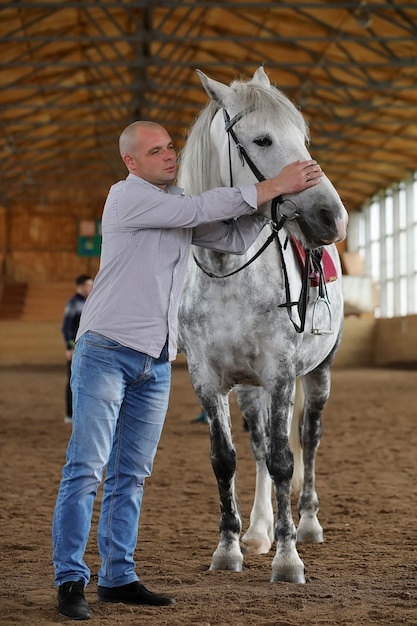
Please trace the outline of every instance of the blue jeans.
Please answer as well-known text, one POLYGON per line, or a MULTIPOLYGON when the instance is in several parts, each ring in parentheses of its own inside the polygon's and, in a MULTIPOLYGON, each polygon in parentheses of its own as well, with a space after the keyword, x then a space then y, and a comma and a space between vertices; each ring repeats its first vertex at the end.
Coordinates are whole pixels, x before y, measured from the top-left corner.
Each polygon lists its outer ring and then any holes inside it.
POLYGON ((145 478, 151 474, 153 463, 164 422, 169 398, 171 371, 166 345, 158 359, 123 346, 99 334, 87 332, 78 340, 73 357, 71 383, 73 398, 72 434, 69 442, 52 524, 53 556, 56 585, 72 580, 83 580, 86 585, 90 578, 90 571, 83 559, 90 531, 94 500, 105 468, 106 472, 98 531, 98 546, 101 558, 101 567, 98 574, 98 584, 107 587, 121 586, 138 580, 133 556, 137 540, 138 526, 145 478))

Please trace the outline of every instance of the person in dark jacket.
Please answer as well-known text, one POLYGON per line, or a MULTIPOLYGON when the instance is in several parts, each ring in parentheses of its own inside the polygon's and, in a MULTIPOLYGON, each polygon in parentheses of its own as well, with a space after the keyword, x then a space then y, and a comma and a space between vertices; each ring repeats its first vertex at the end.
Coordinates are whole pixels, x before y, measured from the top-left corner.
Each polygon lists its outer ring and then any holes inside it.
POLYGON ((81 313, 86 300, 93 287, 93 280, 89 275, 81 274, 75 279, 76 291, 74 295, 69 299, 65 307, 64 316, 61 330, 63 335, 66 347, 67 373, 67 381, 65 391, 65 396, 66 414, 64 420, 65 423, 72 423, 72 394, 70 384, 71 367, 74 344, 80 321, 81 313))

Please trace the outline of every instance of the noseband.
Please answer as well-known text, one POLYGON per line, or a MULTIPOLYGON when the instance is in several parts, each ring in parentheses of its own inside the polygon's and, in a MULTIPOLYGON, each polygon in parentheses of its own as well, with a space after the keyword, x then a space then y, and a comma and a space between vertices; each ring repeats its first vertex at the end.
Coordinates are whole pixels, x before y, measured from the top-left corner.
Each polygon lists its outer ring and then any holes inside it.
MULTIPOLYGON (((290 199, 286 199, 281 194, 271 201, 271 214, 272 220, 271 224, 272 232, 259 250, 244 265, 229 273, 222 275, 216 275, 204 269, 194 254, 193 256, 196 264, 207 276, 218 279, 229 277, 241 271, 255 261, 275 239, 280 256, 283 271, 286 296, 286 302, 278 306, 287 308, 288 314, 296 332, 300 333, 304 332, 309 291, 308 286, 311 266, 319 276, 319 295, 316 302, 323 300, 330 315, 330 310, 321 261, 321 251, 314 251, 314 255, 310 249, 305 249, 305 259, 300 296, 297 302, 291 301, 290 286, 281 242, 278 235, 287 220, 300 219, 301 215, 295 202, 290 199), (291 318, 291 310, 292 306, 297 306, 300 322, 300 326, 291 318)), ((231 120, 227 111, 223 108, 225 124, 225 129, 228 135, 229 163, 230 187, 233 187, 233 179, 230 136, 232 138, 236 146, 242 165, 247 164, 259 182, 267 180, 262 174, 249 156, 245 148, 239 141, 233 126, 247 114, 253 111, 253 106, 238 113, 231 120)), ((313 327, 312 332, 316 334, 325 334, 321 331, 316 333, 313 327)), ((316 305, 313 312, 313 317, 316 305)))

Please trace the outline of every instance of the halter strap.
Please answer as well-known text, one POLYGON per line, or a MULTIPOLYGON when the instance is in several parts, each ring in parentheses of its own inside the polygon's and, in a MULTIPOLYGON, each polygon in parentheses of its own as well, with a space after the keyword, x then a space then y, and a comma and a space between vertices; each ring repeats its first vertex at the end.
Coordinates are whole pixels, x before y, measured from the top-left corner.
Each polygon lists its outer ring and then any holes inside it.
POLYGON ((262 174, 250 158, 245 149, 240 143, 233 128, 233 126, 249 112, 253 111, 253 107, 244 110, 237 114, 231 119, 226 109, 223 109, 223 113, 225 121, 225 129, 229 137, 229 163, 231 186, 233 186, 231 165, 230 136, 236 144, 236 146, 243 165, 245 160, 252 172, 259 182, 266 180, 262 174))
POLYGON ((278 223, 276 220, 276 207, 278 203, 283 198, 279 197, 272 200, 272 206, 275 206, 275 219, 272 220, 272 232, 261 247, 246 263, 230 273, 219 275, 210 272, 202 266, 193 252, 193 257, 196 264, 203 272, 203 273, 212 278, 220 279, 229 277, 239 272, 250 265, 252 263, 261 255, 276 237, 278 240, 278 233, 282 228, 286 219, 288 219, 283 215, 278 223))

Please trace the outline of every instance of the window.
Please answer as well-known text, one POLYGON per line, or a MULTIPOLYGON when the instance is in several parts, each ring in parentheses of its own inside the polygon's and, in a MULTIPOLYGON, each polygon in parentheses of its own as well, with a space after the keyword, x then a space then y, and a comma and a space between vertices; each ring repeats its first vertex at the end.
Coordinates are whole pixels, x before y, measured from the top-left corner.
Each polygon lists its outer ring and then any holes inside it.
POLYGON ((348 235, 348 250, 359 254, 363 257, 367 275, 372 277, 379 296, 379 305, 375 313, 379 317, 390 317, 417 314, 417 173, 408 180, 400 183, 380 193, 364 206, 360 212, 351 214, 348 235))

